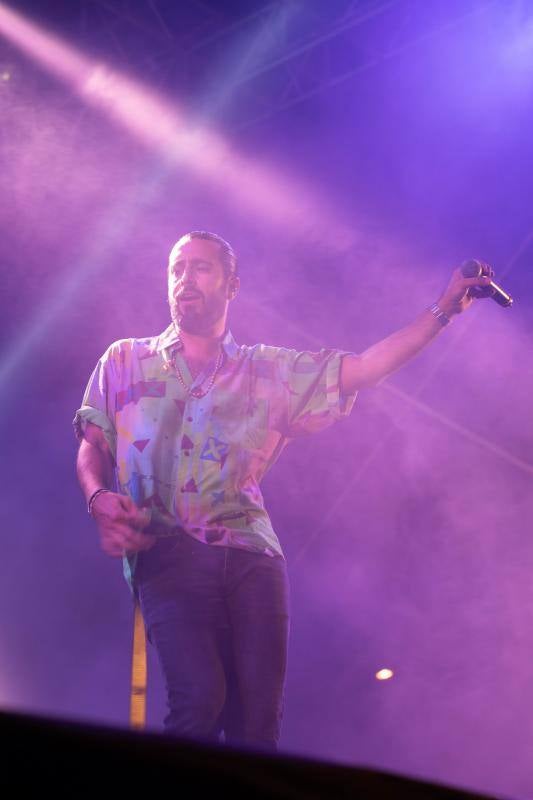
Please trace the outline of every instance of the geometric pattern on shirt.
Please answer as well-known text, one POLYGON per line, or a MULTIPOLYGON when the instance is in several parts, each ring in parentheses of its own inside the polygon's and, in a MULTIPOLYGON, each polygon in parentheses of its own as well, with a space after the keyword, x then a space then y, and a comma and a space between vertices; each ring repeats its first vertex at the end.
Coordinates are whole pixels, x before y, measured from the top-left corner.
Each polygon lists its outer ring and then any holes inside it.
POLYGON ((141 503, 141 507, 155 507, 159 510, 164 513, 169 514, 168 510, 159 494, 156 492, 150 496, 145 498, 143 502, 141 503))
POLYGON ((263 378, 269 380, 274 380, 277 372, 276 365, 274 362, 267 360, 259 359, 254 362, 254 376, 259 378, 263 378))
POLYGON ((126 489, 128 494, 137 502, 138 493, 143 483, 157 483, 168 489, 175 489, 175 483, 168 483, 159 479, 154 475, 144 474, 133 471, 130 480, 121 487, 126 489))
POLYGON ((290 424, 290 434, 295 435, 300 432, 304 433, 309 432, 319 431, 324 428, 323 420, 327 419, 329 415, 328 410, 324 410, 318 413, 313 413, 312 411, 308 411, 300 415, 296 423, 290 424))
POLYGON ((213 496, 212 507, 214 507, 219 503, 223 503, 225 498, 225 491, 223 490, 221 491, 211 492, 212 498, 213 496))
POLYGON ((148 499, 154 514, 154 534, 160 519, 167 523, 166 513, 160 506, 164 500, 171 518, 167 521, 169 529, 176 523, 173 502, 180 504, 180 525, 185 526, 202 524, 196 535, 205 540, 205 527, 240 530, 239 545, 254 550, 258 540, 279 553, 280 549, 265 510, 261 494, 251 483, 243 493, 240 489, 242 474, 251 475, 258 484, 263 470, 277 459, 279 433, 308 432, 323 428, 351 410, 352 398, 340 405, 338 375, 342 351, 308 354, 276 348, 233 348, 235 356, 227 359, 223 369, 224 390, 215 383, 207 406, 187 396, 169 373, 144 373, 138 369, 153 364, 157 368, 162 357, 157 340, 151 338, 149 347, 144 340, 128 340, 118 343, 101 358, 85 391, 80 415, 83 421, 90 419, 95 409, 107 415, 117 434, 117 465, 121 492, 127 492, 138 506, 148 499), (202 454, 220 476, 203 476, 202 465, 191 456, 202 454), (186 432, 195 446, 188 451, 179 447, 186 432), (181 478, 176 487, 174 470, 179 467, 181 478), (180 491, 191 492, 192 506, 180 491), (225 512, 232 517, 236 514, 241 518, 217 519, 225 512), (151 349, 157 350, 157 357, 144 358, 151 349), (227 449, 219 447, 216 440, 230 443, 227 449), (149 437, 149 442, 141 453, 139 449, 149 437), (193 427, 181 426, 182 419, 193 427), (228 457, 235 453, 234 464, 228 457), (176 488, 182 501, 175 497, 176 488), (216 441, 207 441, 211 434, 216 441), (141 462, 143 475, 138 473, 141 462))
POLYGON ((333 351, 329 350, 323 350, 320 352, 306 352, 304 356, 295 361, 292 367, 293 372, 297 374, 311 374, 315 373, 317 364, 318 364, 333 351))
POLYGON ((143 397, 161 398, 165 396, 166 388, 166 383, 162 381, 153 381, 140 381, 130 386, 126 389, 118 392, 116 396, 116 411, 120 411, 129 403, 137 403, 143 397))
POLYGON ((184 450, 190 450, 194 448, 194 443, 188 436, 184 434, 182 438, 181 445, 181 449, 184 450))
POLYGON ((229 451, 229 444, 213 436, 210 436, 205 443, 200 458, 204 460, 210 460, 218 463, 225 462, 227 456, 229 451))
POLYGON ((142 440, 137 440, 133 442, 133 446, 134 446, 141 452, 142 452, 150 441, 150 439, 144 439, 142 440))
POLYGON ((207 544, 213 544, 222 540, 225 536, 227 532, 225 528, 205 528, 204 533, 207 544))
POLYGON ((294 390, 290 385, 288 381, 283 381, 281 382, 284 387, 291 395, 296 396, 300 393, 299 392, 294 390))
POLYGON ((184 415, 186 403, 182 400, 176 399, 174 401, 176 404, 181 414, 184 415))
POLYGON ((211 522, 219 524, 228 521, 234 521, 238 519, 245 519, 245 524, 250 526, 252 518, 248 510, 244 508, 244 510, 232 512, 232 511, 222 513, 213 518, 211 522))

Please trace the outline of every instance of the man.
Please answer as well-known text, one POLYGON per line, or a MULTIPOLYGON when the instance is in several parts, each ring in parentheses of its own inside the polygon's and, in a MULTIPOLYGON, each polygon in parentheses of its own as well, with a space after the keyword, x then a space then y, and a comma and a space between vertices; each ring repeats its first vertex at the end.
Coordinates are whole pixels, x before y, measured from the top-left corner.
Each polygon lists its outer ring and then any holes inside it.
POLYGON ((80 483, 99 531, 102 550, 112 557, 124 557, 126 575, 140 601, 148 635, 157 652, 166 682, 169 711, 164 723, 168 731, 181 736, 216 738, 223 729, 227 740, 273 749, 278 745, 282 713, 288 630, 288 587, 282 550, 263 505, 259 482, 289 440, 299 434, 319 430, 350 412, 358 389, 374 385, 413 357, 437 335, 453 316, 465 310, 473 302, 468 289, 487 286, 489 277, 465 279, 457 269, 439 302, 423 312, 410 324, 359 355, 339 351, 303 352, 262 345, 238 347, 227 328, 228 307, 240 288, 237 263, 232 247, 214 233, 196 231, 183 236, 171 250, 168 272, 171 325, 158 337, 115 341, 101 358, 91 378, 75 421, 80 444, 77 466, 80 483))

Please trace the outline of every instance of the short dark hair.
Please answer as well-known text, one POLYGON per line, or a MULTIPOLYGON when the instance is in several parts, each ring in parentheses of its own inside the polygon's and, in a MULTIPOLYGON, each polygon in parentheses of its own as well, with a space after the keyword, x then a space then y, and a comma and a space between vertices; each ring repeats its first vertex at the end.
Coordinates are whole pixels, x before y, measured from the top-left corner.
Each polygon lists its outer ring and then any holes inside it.
POLYGON ((214 242, 220 246, 220 260, 222 264, 226 278, 238 275, 238 264, 236 255, 231 245, 219 235, 208 231, 196 230, 182 235, 178 242, 186 238, 197 239, 201 239, 214 242))

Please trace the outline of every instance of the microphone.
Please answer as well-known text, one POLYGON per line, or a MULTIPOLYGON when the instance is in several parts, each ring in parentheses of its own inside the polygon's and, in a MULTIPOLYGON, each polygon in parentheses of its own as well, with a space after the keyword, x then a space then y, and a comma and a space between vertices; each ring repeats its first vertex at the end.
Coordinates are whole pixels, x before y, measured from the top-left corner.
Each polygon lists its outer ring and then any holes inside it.
MULTIPOLYGON (((510 307, 513 303, 513 298, 499 286, 495 282, 491 280, 489 285, 485 287, 471 287, 468 292, 472 297, 479 298, 491 297, 496 302, 503 307, 510 307)), ((469 259, 461 265, 461 272, 464 277, 476 277, 487 276, 491 278, 494 276, 494 271, 489 265, 475 259, 469 259)))

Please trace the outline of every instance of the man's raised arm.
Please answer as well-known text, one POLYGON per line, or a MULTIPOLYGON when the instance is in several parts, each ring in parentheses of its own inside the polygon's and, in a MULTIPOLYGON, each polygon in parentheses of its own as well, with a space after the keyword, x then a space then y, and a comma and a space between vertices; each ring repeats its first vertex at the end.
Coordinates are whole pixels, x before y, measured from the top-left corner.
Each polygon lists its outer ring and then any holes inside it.
POLYGON ((469 288, 477 286, 485 287, 490 285, 490 277, 466 278, 458 268, 453 274, 447 288, 433 309, 427 309, 408 325, 372 346, 359 355, 346 355, 342 360, 340 380, 341 393, 347 395, 359 389, 376 385, 387 376, 401 367, 416 355, 436 336, 451 317, 466 310, 474 301, 468 292, 469 288))

